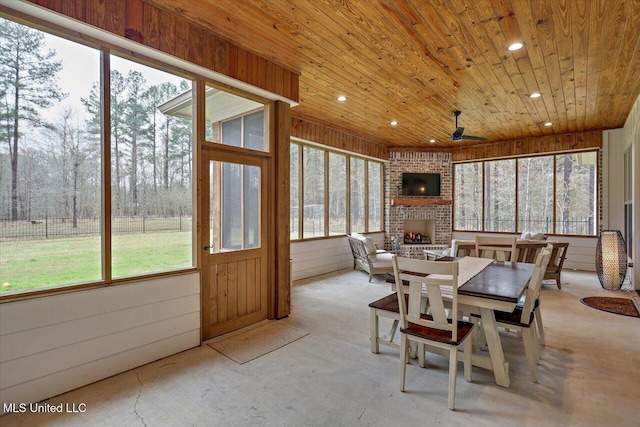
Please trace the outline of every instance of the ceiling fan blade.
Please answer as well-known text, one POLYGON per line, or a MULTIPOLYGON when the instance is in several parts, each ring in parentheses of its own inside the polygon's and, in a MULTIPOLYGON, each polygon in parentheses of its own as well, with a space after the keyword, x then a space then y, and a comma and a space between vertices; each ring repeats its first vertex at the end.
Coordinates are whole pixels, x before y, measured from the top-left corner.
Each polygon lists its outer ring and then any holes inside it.
POLYGON ((482 141, 486 141, 487 139, 488 138, 478 136, 468 135, 464 135, 459 138, 465 140, 482 141))
POLYGON ((452 135, 452 141, 459 141, 462 137, 464 131, 464 127, 457 127, 457 128, 453 134, 452 135))

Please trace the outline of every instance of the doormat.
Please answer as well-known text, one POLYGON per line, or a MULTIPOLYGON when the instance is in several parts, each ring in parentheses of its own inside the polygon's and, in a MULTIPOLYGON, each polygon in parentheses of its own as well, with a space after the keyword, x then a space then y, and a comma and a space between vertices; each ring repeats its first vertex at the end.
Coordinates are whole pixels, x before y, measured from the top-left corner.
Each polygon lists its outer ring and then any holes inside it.
POLYGON ((640 317, 639 313, 631 299, 624 298, 602 297, 585 297, 580 300, 583 304, 596 309, 613 313, 633 317, 640 317))
POLYGON ((270 322, 260 326, 213 342, 207 343, 210 347, 239 364, 243 364, 267 354, 287 345, 309 334, 308 332, 298 329, 276 322, 270 322))

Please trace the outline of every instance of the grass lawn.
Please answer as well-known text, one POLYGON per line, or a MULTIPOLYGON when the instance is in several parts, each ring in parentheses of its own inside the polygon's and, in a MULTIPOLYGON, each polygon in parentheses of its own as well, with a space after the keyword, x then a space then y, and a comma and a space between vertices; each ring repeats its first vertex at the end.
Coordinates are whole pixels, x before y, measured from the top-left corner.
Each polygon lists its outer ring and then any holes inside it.
MULTIPOLYGON (((100 236, 32 240, 5 240, 0 242, 0 293, 18 290, 89 282, 102 280, 100 236)), ((192 263, 191 240, 191 232, 181 232, 172 231, 166 232, 116 234, 113 239, 113 278, 191 267, 192 263)))

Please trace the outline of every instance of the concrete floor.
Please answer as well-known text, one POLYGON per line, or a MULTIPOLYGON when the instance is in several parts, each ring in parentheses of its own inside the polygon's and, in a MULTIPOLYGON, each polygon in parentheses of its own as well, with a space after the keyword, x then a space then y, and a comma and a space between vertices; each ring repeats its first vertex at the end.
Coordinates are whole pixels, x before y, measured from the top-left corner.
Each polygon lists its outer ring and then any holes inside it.
MULTIPOLYGON (((447 362, 445 358, 428 354, 428 369, 411 366, 407 367, 407 393, 400 393, 398 384, 399 368, 398 351, 384 346, 378 355, 370 354, 368 303, 390 292, 381 275, 368 284, 366 272, 349 270, 299 282, 294 285, 292 315, 280 322, 311 332, 308 336, 246 364, 239 365, 205 345, 158 361, 51 399, 47 403, 86 404, 86 412, 73 414, 12 414, 0 417, 3 427, 19 425, 136 426, 243 426, 258 425, 281 426, 427 425, 502 426, 640 426, 640 319, 606 313, 585 306, 578 300, 584 296, 623 296, 619 292, 603 291, 593 273, 563 272, 563 288, 559 291, 551 281, 542 286, 543 312, 547 341, 538 370, 539 383, 531 383, 521 340, 506 333, 501 336, 506 358, 510 362, 511 386, 508 390, 494 384, 491 372, 474 367, 472 384, 465 382, 461 365, 458 370, 455 413, 447 409, 447 362)), ((382 319, 383 328, 391 324, 382 319)))

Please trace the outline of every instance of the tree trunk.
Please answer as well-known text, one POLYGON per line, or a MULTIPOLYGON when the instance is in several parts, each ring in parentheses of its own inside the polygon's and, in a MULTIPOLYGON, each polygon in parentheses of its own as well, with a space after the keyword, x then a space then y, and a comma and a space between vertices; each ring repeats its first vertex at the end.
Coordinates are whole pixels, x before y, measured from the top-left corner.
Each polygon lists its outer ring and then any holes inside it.
POLYGON ((76 146, 76 150, 74 162, 73 177, 73 187, 72 206, 73 228, 76 229, 77 227, 77 203, 78 181, 78 172, 79 168, 78 155, 79 146, 76 146))
POLYGON ((485 168, 485 181, 486 186, 485 201, 486 199, 485 208, 486 209, 485 216, 485 228, 491 224, 492 216, 491 218, 492 207, 490 203, 488 203, 491 199, 491 175, 490 171, 491 167, 485 163, 486 167, 485 168))
POLYGON ((135 132, 132 136, 131 149, 131 174, 130 191, 131 191, 133 214, 134 216, 138 214, 138 199, 137 176, 137 135, 135 132))
POLYGON ((156 114, 154 110, 153 114, 152 137, 152 153, 153 175, 153 184, 154 192, 157 193, 157 164, 156 153, 157 149, 156 144, 156 135, 157 131, 156 114))
POLYGON ((170 131, 169 133, 170 126, 170 122, 169 118, 167 118, 165 126, 164 144, 163 165, 163 180, 164 188, 168 190, 169 184, 169 145, 170 131))
POLYGON ((562 220, 562 224, 563 234, 569 234, 570 203, 570 190, 572 167, 571 155, 564 155, 563 172, 563 182, 564 192, 563 203, 562 220))
MULTIPOLYGON (((595 176, 595 170, 596 170, 595 166, 589 166, 589 196, 590 200, 595 200, 594 196, 596 192, 595 187, 596 183, 595 176)), ((591 206, 591 210, 590 217, 592 220, 590 223, 590 229, 584 234, 595 234, 595 228, 594 230, 595 222, 595 215, 597 203, 596 204, 591 206)))
MULTIPOLYGON (((18 176, 18 144, 19 132, 18 128, 19 122, 19 85, 16 84, 15 88, 14 103, 14 121, 13 144, 11 154, 11 221, 18 221, 18 188, 17 184, 18 176)), ((15 81, 19 82, 19 66, 17 66, 15 72, 15 81)), ((20 56, 16 52, 16 61, 19 61, 18 57, 20 56)))

